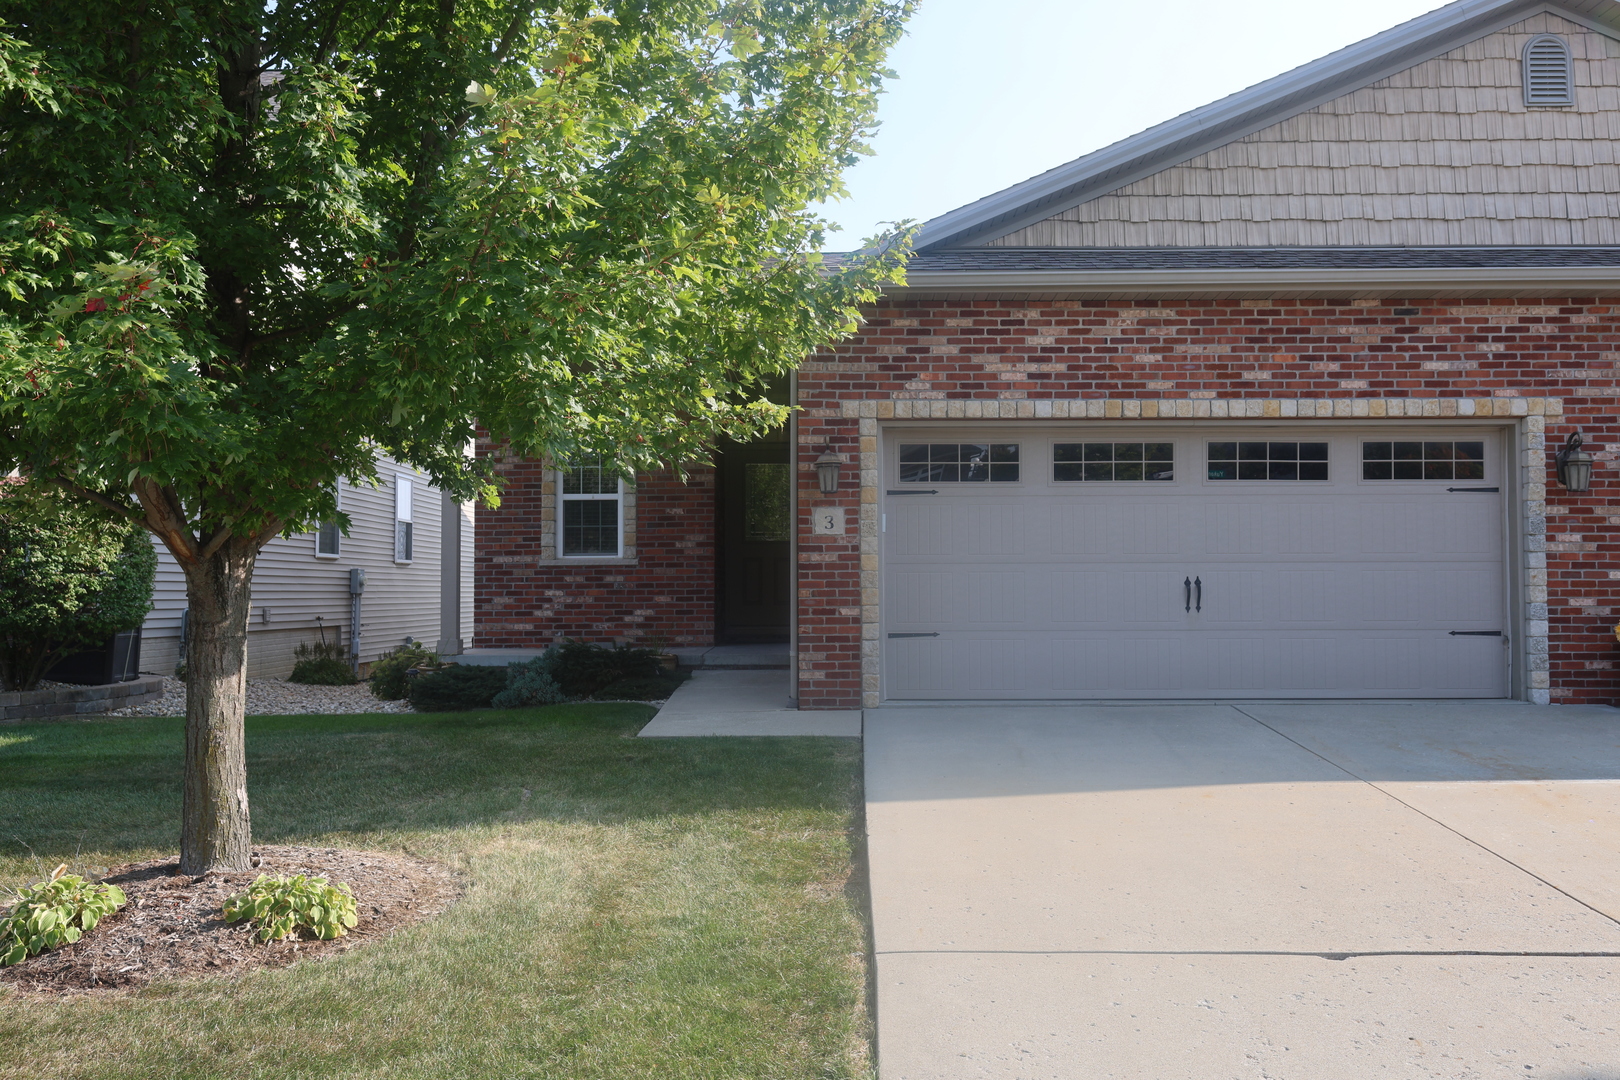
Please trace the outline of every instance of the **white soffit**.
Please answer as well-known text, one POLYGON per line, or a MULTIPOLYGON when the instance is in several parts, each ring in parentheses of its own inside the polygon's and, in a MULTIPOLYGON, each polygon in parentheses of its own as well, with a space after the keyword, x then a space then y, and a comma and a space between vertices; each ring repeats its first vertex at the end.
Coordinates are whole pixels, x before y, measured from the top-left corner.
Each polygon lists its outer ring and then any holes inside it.
POLYGON ((1219 147, 1535 15, 1549 12, 1620 41, 1620 4, 1610 0, 1460 0, 1281 75, 1180 116, 924 223, 917 235, 915 249, 972 246, 1016 230, 1219 147))

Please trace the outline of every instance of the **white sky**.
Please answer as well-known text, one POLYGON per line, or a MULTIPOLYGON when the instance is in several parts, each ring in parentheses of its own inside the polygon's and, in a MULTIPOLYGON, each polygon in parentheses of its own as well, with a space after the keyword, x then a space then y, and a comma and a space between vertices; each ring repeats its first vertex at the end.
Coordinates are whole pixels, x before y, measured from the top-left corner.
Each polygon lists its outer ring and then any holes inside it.
POLYGON ((845 176, 851 197, 827 206, 827 216, 845 228, 828 237, 828 250, 853 250, 885 220, 927 220, 1199 106, 1257 83, 1441 6, 1436 0, 1358 0, 1328 4, 1317 0, 1111 0, 924 0, 888 64, 900 76, 887 84, 873 158, 865 159, 845 176))

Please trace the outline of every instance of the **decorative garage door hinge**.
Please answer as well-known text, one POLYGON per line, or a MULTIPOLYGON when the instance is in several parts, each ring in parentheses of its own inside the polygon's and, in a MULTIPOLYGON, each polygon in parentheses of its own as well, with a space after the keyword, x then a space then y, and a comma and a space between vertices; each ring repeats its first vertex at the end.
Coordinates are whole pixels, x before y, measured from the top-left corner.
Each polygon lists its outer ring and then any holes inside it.
POLYGON ((1446 492, 1467 492, 1490 493, 1496 493, 1500 491, 1500 487, 1471 487, 1467 488, 1453 487, 1447 487, 1446 492))
POLYGON ((889 490, 885 493, 890 496, 911 495, 930 495, 938 493, 937 489, 924 489, 920 490, 889 490))
POLYGON ((888 638, 916 638, 937 637, 941 635, 937 632, 930 632, 928 633, 887 633, 888 638))
POLYGON ((1449 636, 1490 636, 1499 637, 1503 636, 1503 632, 1499 630, 1489 631, 1458 631, 1454 630, 1449 632, 1449 636))

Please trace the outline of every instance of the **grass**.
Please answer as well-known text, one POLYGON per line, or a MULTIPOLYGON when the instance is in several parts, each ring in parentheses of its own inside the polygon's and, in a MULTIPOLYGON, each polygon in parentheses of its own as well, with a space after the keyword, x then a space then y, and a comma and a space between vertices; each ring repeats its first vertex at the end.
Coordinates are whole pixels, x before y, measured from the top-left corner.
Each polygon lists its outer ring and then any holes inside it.
MULTIPOLYGON (((653 711, 638 705, 591 704, 475 714, 263 717, 248 720, 249 777, 256 842, 409 850, 465 870, 473 888, 449 913, 344 956, 229 980, 158 984, 130 997, 48 1001, 0 991, 0 1077, 151 1078, 302 1077, 343 1078, 834 1078, 869 1076, 862 907, 848 885, 858 813, 859 748, 849 741, 821 739, 629 739, 653 711)), ((23 725, 0 730, 0 884, 19 885, 59 861, 105 866, 174 852, 179 808, 180 720, 23 725)))

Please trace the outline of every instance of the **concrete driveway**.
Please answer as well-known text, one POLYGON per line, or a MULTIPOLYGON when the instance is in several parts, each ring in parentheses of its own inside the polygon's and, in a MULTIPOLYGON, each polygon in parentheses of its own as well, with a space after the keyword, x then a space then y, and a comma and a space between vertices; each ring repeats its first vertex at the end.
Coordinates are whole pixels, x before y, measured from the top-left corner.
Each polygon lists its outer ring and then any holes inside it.
POLYGON ((884 708, 866 713, 867 798, 877 963, 878 1057, 882 1080, 937 1078, 1276 1078, 1282 1080, 1535 1077, 1562 1080, 1620 1080, 1620 710, 1450 702, 1435 704, 1295 704, 884 708))

